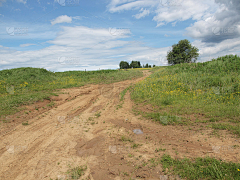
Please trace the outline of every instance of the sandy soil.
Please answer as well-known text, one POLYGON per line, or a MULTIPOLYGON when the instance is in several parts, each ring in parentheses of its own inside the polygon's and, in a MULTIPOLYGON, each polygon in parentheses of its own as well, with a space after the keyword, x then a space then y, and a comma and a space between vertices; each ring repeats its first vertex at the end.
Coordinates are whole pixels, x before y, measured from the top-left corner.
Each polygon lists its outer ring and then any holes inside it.
POLYGON ((85 173, 80 179, 103 180, 140 179, 158 180, 161 179, 181 179, 177 176, 165 176, 160 165, 154 167, 144 166, 145 162, 152 158, 157 158, 166 153, 176 158, 213 156, 222 160, 237 162, 239 158, 238 148, 233 148, 232 145, 240 145, 239 141, 233 136, 226 133, 220 137, 212 136, 213 131, 208 129, 204 130, 200 132, 196 129, 188 130, 189 127, 179 126, 164 126, 158 123, 153 122, 133 113, 132 109, 134 105, 130 98, 129 92, 126 93, 122 106, 119 100, 119 93, 130 85, 140 81, 150 75, 150 72, 144 70, 144 77, 134 80, 129 80, 107 85, 90 85, 78 88, 65 89, 61 90, 64 94, 50 98, 55 104, 53 108, 40 108, 51 101, 37 102, 32 105, 27 106, 27 110, 32 110, 30 114, 19 114, 8 117, 13 120, 8 123, 1 125, 0 148, 0 180, 17 180, 68 179, 66 174, 67 170, 83 165, 87 166, 85 173), (142 130, 143 134, 134 134, 133 129, 138 129, 142 130), (21 125, 27 120, 29 125, 21 125), (125 141, 120 140, 125 137, 125 141), (155 149, 163 149, 158 151, 155 149))

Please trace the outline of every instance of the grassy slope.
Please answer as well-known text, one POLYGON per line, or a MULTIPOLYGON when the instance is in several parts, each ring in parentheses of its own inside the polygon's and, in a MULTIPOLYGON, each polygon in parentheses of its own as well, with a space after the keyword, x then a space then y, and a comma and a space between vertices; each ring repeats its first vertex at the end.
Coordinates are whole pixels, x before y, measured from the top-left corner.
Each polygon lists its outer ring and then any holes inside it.
POLYGON ((150 116, 156 120, 162 122, 161 119, 167 119, 166 124, 173 124, 180 123, 185 124, 190 123, 180 116, 185 115, 196 114, 200 113, 205 115, 203 116, 209 120, 204 123, 209 123, 214 128, 223 129, 227 129, 240 136, 240 124, 239 120, 240 110, 239 102, 240 92, 240 58, 236 56, 225 56, 209 62, 192 64, 182 64, 169 67, 159 68, 149 77, 135 86, 130 96, 137 102, 146 102, 152 105, 155 109, 159 110, 159 113, 144 114, 150 116), (217 124, 213 122, 220 122, 217 124))
POLYGON ((18 111, 18 107, 22 105, 32 103, 39 100, 48 99, 48 97, 52 95, 57 95, 54 92, 58 89, 74 87, 78 87, 82 86, 86 84, 99 84, 103 83, 106 84, 125 80, 140 77, 143 75, 140 71, 123 71, 111 70, 89 71, 76 71, 58 72, 54 73, 44 69, 36 68, 27 68, 20 68, 5 70, 0 71, 0 116, 5 116, 14 113, 18 111))
MULTIPOLYGON (((215 129, 226 129, 240 136, 240 123, 239 119, 240 109, 239 103, 240 87, 240 59, 238 56, 228 55, 230 56, 221 57, 205 63, 183 64, 167 67, 159 67, 153 68, 153 74, 144 80, 135 85, 131 91, 131 98, 137 103, 151 104, 158 113, 146 113, 139 111, 143 116, 148 117, 165 125, 172 124, 172 125, 183 124, 187 125, 193 123, 188 119, 181 117, 186 115, 202 113, 207 120, 202 122, 215 129)), ((175 160, 167 155, 162 157, 163 158, 157 161, 162 164, 164 168, 171 168, 173 174, 178 174, 189 179, 239 179, 239 173, 237 169, 240 167, 240 164, 228 163, 222 162, 215 159, 209 158, 191 160, 187 159, 183 160, 175 160)))

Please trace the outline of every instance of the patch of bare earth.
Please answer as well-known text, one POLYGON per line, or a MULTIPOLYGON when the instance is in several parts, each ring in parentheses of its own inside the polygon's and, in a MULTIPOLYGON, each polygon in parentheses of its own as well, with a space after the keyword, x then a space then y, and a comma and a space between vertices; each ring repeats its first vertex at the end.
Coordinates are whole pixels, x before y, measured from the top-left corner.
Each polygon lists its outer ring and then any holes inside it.
MULTIPOLYGON (((134 178, 135 179, 145 179, 154 180, 166 178, 160 165, 153 165, 148 161, 152 158, 157 159, 166 153, 176 158, 213 156, 224 160, 236 162, 239 158, 238 149, 230 148, 234 145, 240 145, 238 141, 226 133, 226 137, 222 138, 218 138, 214 136, 210 136, 210 130, 197 131, 188 131, 187 127, 179 126, 166 126, 144 119, 139 115, 137 116, 132 112, 133 104, 127 91, 122 108, 117 108, 120 103, 119 93, 130 85, 144 79, 149 75, 149 71, 144 71, 145 76, 136 80, 129 80, 107 85, 91 85, 78 88, 66 89, 62 90, 64 96, 54 97, 50 98, 56 103, 54 107, 33 117, 28 119, 29 125, 25 126, 19 123, 7 131, 2 130, 0 141, 0 179, 7 180, 13 179, 17 180, 28 179, 67 179, 66 171, 72 168, 83 165, 88 165, 84 175, 79 179, 104 180, 118 180, 134 178), (143 134, 138 134, 133 133, 133 129, 139 129, 143 131, 143 134)), ((170 176, 167 178, 175 178, 180 179, 179 177, 170 176)))

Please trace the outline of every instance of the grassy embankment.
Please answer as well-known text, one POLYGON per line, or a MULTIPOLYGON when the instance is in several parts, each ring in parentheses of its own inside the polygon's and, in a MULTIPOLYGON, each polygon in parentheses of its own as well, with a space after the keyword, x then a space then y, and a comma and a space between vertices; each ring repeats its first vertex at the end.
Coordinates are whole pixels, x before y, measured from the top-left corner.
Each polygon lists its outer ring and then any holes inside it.
POLYGON ((239 98, 240 96, 240 58, 236 56, 227 56, 216 59, 212 61, 203 63, 183 64, 167 67, 158 67, 154 69, 154 73, 150 76, 136 85, 132 91, 131 96, 135 102, 151 104, 158 113, 144 113, 143 115, 151 118, 164 124, 188 124, 193 125, 196 123, 206 123, 211 127, 217 129, 226 129, 237 135, 240 135, 240 120, 239 122, 240 112, 239 98), (199 113, 204 115, 206 119, 205 121, 197 120, 193 122, 185 116, 185 118, 180 116, 199 114, 199 113))

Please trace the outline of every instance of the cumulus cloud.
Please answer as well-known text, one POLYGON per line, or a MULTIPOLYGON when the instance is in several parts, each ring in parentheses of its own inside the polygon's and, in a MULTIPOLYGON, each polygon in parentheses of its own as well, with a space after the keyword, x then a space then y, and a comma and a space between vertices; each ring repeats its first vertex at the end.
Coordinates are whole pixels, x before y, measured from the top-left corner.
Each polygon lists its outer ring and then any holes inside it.
POLYGON ((107 7, 110 13, 132 10, 139 10, 139 13, 133 16, 137 19, 139 19, 146 16, 146 15, 153 14, 153 20, 157 23, 157 27, 165 25, 171 23, 174 27, 178 21, 185 21, 190 19, 196 21, 191 26, 186 28, 186 32, 185 35, 190 37, 194 39, 198 39, 206 43, 219 43, 225 40, 238 38, 240 35, 240 5, 239 0, 231 0, 227 1, 223 0, 204 0, 200 1, 192 0, 161 0, 157 1, 147 0, 112 0, 107 7))
POLYGON ((216 2, 219 6, 219 9, 215 12, 217 13, 213 14, 209 17, 203 19, 194 23, 191 27, 186 28, 187 32, 186 35, 190 36, 193 38, 203 40, 201 41, 209 43, 213 42, 217 42, 215 43, 221 42, 227 39, 234 39, 239 37, 240 35, 240 5, 239 0, 224 1, 220 0, 216 0, 216 2))
POLYGON ((54 25, 60 23, 71 23, 72 22, 72 18, 66 15, 61 15, 63 16, 60 16, 50 22, 52 23, 50 24, 54 25))

